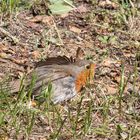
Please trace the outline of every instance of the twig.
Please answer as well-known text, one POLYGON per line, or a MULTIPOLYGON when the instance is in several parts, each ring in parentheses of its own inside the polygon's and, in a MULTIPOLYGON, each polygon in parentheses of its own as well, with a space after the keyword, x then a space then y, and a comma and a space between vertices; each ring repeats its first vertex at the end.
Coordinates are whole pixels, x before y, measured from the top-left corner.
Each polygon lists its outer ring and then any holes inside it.
POLYGON ((134 3, 130 0, 129 1, 130 3, 133 8, 135 8, 134 3))
POLYGON ((54 25, 53 25, 56 31, 61 45, 64 45, 63 40, 62 42, 61 36, 55 22, 53 17, 52 16, 53 22, 54 25))
POLYGON ((77 8, 76 7, 66 0, 62 0, 73 8, 77 8))
POLYGON ((7 31, 0 27, 0 32, 1 32, 5 35, 11 38, 14 42, 15 43, 19 43, 19 41, 16 37, 12 35, 7 31))

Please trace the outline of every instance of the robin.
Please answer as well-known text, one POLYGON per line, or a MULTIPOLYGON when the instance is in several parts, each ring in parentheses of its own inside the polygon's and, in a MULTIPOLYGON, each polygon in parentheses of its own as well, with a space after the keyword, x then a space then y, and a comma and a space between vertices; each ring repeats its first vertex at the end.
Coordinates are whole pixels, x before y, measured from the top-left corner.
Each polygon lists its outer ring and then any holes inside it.
POLYGON ((82 60, 80 57, 82 51, 79 47, 77 51, 76 59, 74 59, 71 57, 69 58, 65 56, 52 57, 45 60, 37 63, 35 68, 32 73, 35 75, 35 83, 33 87, 32 94, 34 98, 37 98, 42 97, 43 94, 48 91, 49 87, 51 89, 50 94, 50 96, 49 96, 51 100, 54 104, 60 103, 64 101, 66 101, 72 98, 78 93, 79 93, 86 84, 87 82, 92 83, 93 81, 94 74, 95 70, 95 64, 88 60, 82 60))

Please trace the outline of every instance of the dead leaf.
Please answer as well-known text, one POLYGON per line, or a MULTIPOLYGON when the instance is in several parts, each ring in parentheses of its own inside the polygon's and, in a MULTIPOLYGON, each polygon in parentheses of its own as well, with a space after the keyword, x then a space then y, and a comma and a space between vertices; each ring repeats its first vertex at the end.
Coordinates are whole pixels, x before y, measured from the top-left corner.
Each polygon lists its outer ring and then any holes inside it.
POLYGON ((11 54, 15 54, 17 53, 12 50, 10 49, 6 51, 11 54))
POLYGON ((66 13, 61 15, 59 15, 63 18, 64 18, 68 16, 69 14, 70 13, 66 13))
POLYGON ((7 63, 7 60, 2 58, 0 58, 0 62, 3 63, 7 63))
POLYGON ((81 13, 85 13, 89 10, 83 5, 81 5, 77 7, 76 10, 77 12, 81 13))
POLYGON ((34 107, 38 104, 33 100, 31 102, 31 106, 34 107))
POLYGON ((118 76, 115 76, 114 79, 117 83, 120 83, 121 78, 118 74, 118 76))
POLYGON ((108 58, 104 60, 103 63, 104 66, 110 67, 112 63, 111 59, 108 58))
POLYGON ((107 87, 107 95, 109 95, 116 94, 118 89, 116 89, 118 88, 113 85, 107 85, 106 89, 107 87))
POLYGON ((39 24, 29 21, 26 23, 26 26, 29 28, 31 28, 37 31, 38 32, 40 32, 41 31, 40 26, 39 24))
POLYGON ((0 51, 4 50, 3 51, 9 50, 7 49, 9 48, 1 43, 0 44, 0 51))
POLYGON ((52 25, 52 17, 50 16, 43 15, 40 15, 36 16, 34 18, 30 19, 30 22, 37 23, 41 22, 47 25, 52 25))
POLYGON ((78 28, 74 26, 69 26, 70 31, 80 34, 81 33, 81 29, 78 28))
POLYGON ((41 22, 44 16, 43 15, 40 15, 36 16, 29 20, 32 22, 38 23, 41 22))
POLYGON ((113 65, 120 66, 121 62, 120 64, 120 61, 116 61, 116 60, 110 58, 106 58, 102 63, 104 63, 101 65, 108 67, 112 66, 113 65))
POLYGON ((7 52, 12 54, 16 54, 15 53, 11 47, 4 45, 0 43, 0 52, 4 53, 7 52))
POLYGON ((79 59, 83 59, 85 55, 85 54, 84 50, 79 47, 78 48, 76 52, 76 58, 79 59))
POLYGON ((32 55, 34 59, 37 59, 41 57, 41 55, 39 51, 36 50, 32 52, 32 55))
POLYGON ((101 1, 103 0, 99 1, 99 6, 103 8, 108 8, 106 9, 110 8, 113 9, 117 9, 118 7, 119 6, 115 3, 109 0, 107 0, 101 1))
POLYGON ((45 16, 44 18, 43 16, 42 23, 43 23, 50 26, 53 24, 53 18, 50 16, 45 16))
POLYGON ((18 71, 19 78, 20 77, 22 77, 26 74, 24 72, 18 71))
POLYGON ((3 52, 1 54, 0 52, 0 57, 3 58, 7 58, 7 54, 3 52))
POLYGON ((25 57, 25 59, 19 59, 21 58, 15 59, 17 58, 11 58, 13 59, 9 59, 14 63, 17 64, 21 65, 19 64, 23 65, 28 61, 25 57))

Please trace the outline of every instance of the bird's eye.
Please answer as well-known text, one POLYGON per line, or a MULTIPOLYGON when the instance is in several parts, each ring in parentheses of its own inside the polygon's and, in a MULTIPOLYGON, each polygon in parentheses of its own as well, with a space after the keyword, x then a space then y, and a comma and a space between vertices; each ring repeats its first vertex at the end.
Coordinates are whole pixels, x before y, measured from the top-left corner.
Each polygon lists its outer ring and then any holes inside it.
POLYGON ((90 69, 90 65, 86 65, 86 69, 90 69))

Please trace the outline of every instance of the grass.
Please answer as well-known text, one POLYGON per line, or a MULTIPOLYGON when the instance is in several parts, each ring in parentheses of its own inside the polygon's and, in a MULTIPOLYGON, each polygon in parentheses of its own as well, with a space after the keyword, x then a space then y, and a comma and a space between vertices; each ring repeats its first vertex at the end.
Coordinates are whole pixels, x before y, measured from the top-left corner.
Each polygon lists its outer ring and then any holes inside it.
POLYGON ((25 0, 1 0, 0 3, 0 13, 5 15, 9 15, 7 14, 12 15, 12 13, 16 12, 17 11, 18 11, 23 8, 26 9, 30 7, 30 5, 29 1, 25 0))
MULTIPOLYGON (((128 95, 124 95, 124 90, 128 79, 125 79, 124 75, 125 71, 124 65, 122 65, 120 85, 118 89, 118 94, 107 96, 102 95, 99 97, 91 92, 88 98, 84 90, 83 94, 74 100, 64 105, 66 106, 48 104, 47 102, 42 104, 41 106, 37 106, 33 107, 31 104, 31 100, 26 95, 27 93, 22 85, 18 95, 12 95, 8 89, 1 88, 0 95, 0 111, 1 109, 0 116, 0 123, 1 129, 0 133, 6 136, 10 134, 12 129, 13 136, 17 136, 22 133, 26 138, 30 136, 34 130, 35 125, 39 123, 37 118, 43 117, 47 128, 48 127, 51 129, 46 133, 50 133, 45 137, 48 139, 59 139, 67 137, 71 139, 80 139, 88 136, 97 137, 117 139, 123 139, 123 137, 130 139, 138 137, 138 133, 140 125, 139 122, 139 117, 136 110, 133 112, 131 109, 132 108, 136 109, 137 104, 140 97, 137 93, 133 92, 133 94, 128 95), (128 111, 130 109, 132 113, 128 111), (124 121, 127 119, 127 122, 124 121)), ((135 86, 135 82, 137 77, 136 68, 135 66, 134 75, 134 82, 133 86, 135 86)))

